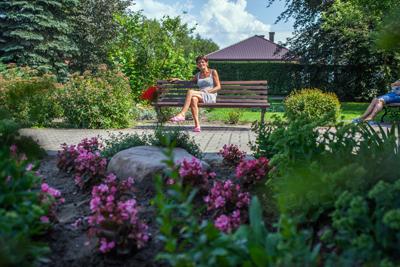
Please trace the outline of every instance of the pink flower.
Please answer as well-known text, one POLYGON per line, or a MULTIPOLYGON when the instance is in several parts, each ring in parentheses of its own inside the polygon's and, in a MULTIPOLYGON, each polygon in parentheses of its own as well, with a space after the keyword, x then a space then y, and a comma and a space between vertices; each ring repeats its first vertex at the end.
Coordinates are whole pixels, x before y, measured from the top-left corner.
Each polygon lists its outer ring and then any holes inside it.
POLYGON ((108 242, 107 241, 105 238, 101 238, 100 241, 100 246, 99 250, 103 253, 106 253, 110 251, 115 247, 115 243, 114 241, 108 242))
POLYGON ((215 220, 214 224, 216 228, 220 230, 225 232, 229 230, 230 229, 229 222, 230 222, 229 217, 225 215, 221 215, 215 220))
POLYGON ((17 156, 17 152, 18 148, 17 148, 16 144, 12 144, 9 149, 10 149, 10 152, 13 157, 16 157, 17 156))
POLYGON ((41 222, 44 223, 49 223, 50 221, 49 222, 49 217, 45 216, 41 216, 40 219, 41 222))
POLYGON ((60 191, 56 189, 49 187, 48 188, 48 193, 52 196, 56 198, 60 197, 61 195, 60 191))
POLYGON ((267 174, 269 170, 269 162, 267 158, 261 157, 261 158, 254 160, 249 160, 240 162, 236 169, 236 177, 242 181, 244 185, 247 185, 252 184, 264 178, 267 174))
POLYGON ((41 187, 41 191, 45 193, 47 193, 49 188, 48 184, 46 183, 42 183, 41 187))
POLYGON ((223 158, 223 162, 228 165, 235 166, 241 161, 243 160, 246 154, 245 152, 240 150, 238 146, 231 144, 229 146, 225 144, 218 154, 222 156, 223 158))
POLYGON ((218 196, 215 200, 215 208, 223 207, 225 203, 225 199, 221 196, 218 196))
POLYGON ((33 165, 34 164, 30 163, 26 166, 25 170, 27 171, 31 171, 33 167, 33 165))

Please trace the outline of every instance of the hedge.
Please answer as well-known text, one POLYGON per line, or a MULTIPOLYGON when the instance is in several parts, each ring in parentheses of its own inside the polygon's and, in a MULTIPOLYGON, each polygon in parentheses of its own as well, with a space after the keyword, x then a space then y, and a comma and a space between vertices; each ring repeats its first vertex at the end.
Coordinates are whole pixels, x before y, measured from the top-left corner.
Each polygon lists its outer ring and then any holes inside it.
POLYGON ((310 88, 319 88, 324 91, 333 92, 342 100, 366 100, 378 94, 384 93, 389 89, 387 86, 392 80, 396 80, 392 76, 384 74, 377 74, 373 66, 336 66, 314 65, 306 65, 294 63, 270 62, 244 62, 210 61, 210 67, 218 70, 219 75, 221 80, 268 80, 269 86, 269 95, 287 96, 293 89, 310 88))

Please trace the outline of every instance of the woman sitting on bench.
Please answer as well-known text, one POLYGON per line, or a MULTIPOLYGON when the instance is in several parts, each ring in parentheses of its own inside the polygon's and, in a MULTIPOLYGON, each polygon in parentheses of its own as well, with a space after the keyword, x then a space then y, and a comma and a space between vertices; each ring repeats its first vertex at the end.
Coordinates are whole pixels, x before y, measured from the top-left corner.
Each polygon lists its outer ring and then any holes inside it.
MULTIPOLYGON (((221 89, 219 77, 217 71, 209 68, 208 65, 208 59, 204 56, 198 56, 196 59, 197 66, 200 71, 193 77, 192 81, 197 83, 200 91, 194 90, 188 90, 186 96, 185 102, 181 111, 177 115, 170 119, 171 122, 181 122, 185 121, 185 114, 190 106, 193 117, 195 125, 194 132, 199 132, 201 131, 199 119, 199 112, 198 103, 216 103, 217 91, 221 89)), ((169 81, 177 81, 178 79, 174 78, 169 81)))
POLYGON ((388 93, 378 97, 374 98, 365 112, 361 117, 353 120, 353 123, 366 122, 373 120, 378 113, 378 112, 382 110, 385 104, 400 103, 400 80, 398 80, 390 85, 392 90, 388 93))

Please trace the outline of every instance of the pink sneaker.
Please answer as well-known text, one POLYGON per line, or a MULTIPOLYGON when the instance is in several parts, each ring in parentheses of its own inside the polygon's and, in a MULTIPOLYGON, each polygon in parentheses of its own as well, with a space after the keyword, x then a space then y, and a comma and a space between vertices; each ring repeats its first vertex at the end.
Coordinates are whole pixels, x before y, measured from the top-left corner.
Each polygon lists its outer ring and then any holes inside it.
POLYGON ((193 132, 201 132, 201 128, 199 127, 195 127, 193 130, 193 132))
POLYGON ((183 117, 177 116, 175 116, 171 118, 170 121, 171 122, 175 123, 180 122, 186 121, 185 120, 185 118, 183 117))

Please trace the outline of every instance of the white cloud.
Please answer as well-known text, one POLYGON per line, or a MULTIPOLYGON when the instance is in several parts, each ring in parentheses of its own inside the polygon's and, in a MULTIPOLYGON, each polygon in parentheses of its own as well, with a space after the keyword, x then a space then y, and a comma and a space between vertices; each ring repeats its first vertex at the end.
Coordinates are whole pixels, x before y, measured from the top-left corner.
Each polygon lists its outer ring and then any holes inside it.
MULTIPOLYGON (((279 43, 284 43, 288 40, 286 39, 294 36, 293 35, 292 32, 288 31, 277 31, 275 34, 275 43, 281 42, 279 43)), ((268 36, 267 34, 266 36, 268 36)))
POLYGON ((247 2, 246 0, 238 0, 234 1, 224 0, 209 0, 202 8, 199 17, 197 32, 202 36, 213 40, 222 48, 240 41, 256 34, 263 34, 267 35, 270 29, 270 26, 260 21, 246 10, 247 2))
POLYGON ((222 48, 233 44, 254 35, 264 35, 268 36, 271 26, 262 22, 246 10, 247 0, 209 0, 197 10, 193 9, 193 2, 189 0, 183 1, 177 1, 172 5, 165 4, 160 0, 137 0, 131 10, 135 11, 142 10, 144 15, 149 18, 161 19, 165 14, 173 17, 181 16, 183 22, 188 23, 191 27, 197 25, 195 33, 199 33, 204 38, 210 38, 222 48))
POLYGON ((183 17, 188 16, 182 13, 187 11, 189 14, 193 7, 192 1, 188 0, 189 1, 177 1, 172 5, 166 4, 161 1, 153 0, 136 0, 134 5, 131 6, 130 10, 135 11, 143 10, 143 13, 146 17, 154 19, 160 19, 166 15, 173 17, 179 16, 183 17))

